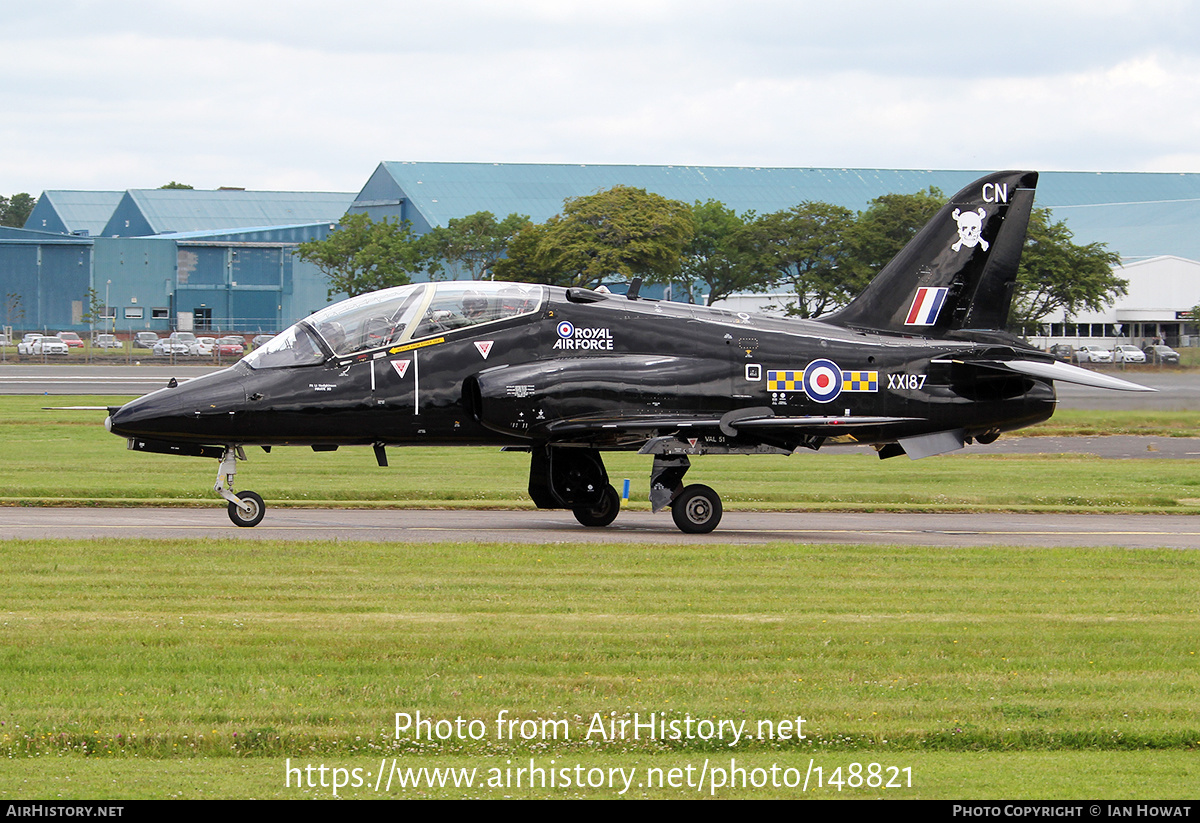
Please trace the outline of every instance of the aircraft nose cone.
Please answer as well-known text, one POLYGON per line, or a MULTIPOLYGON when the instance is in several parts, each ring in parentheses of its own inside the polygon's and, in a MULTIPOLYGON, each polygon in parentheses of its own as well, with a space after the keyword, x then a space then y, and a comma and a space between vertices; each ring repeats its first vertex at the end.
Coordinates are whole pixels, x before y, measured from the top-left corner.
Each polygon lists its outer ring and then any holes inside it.
POLYGON ((106 427, 109 432, 122 436, 143 436, 162 433, 163 424, 170 419, 178 419, 181 410, 180 399, 176 389, 163 389, 129 402, 119 408, 110 408, 110 413, 106 421, 106 427))
POLYGON ((234 434, 230 429, 232 422, 245 407, 246 397, 239 376, 231 370, 224 370, 154 392, 110 411, 106 426, 111 433, 127 437, 144 437, 175 442, 182 441, 221 442, 234 434))

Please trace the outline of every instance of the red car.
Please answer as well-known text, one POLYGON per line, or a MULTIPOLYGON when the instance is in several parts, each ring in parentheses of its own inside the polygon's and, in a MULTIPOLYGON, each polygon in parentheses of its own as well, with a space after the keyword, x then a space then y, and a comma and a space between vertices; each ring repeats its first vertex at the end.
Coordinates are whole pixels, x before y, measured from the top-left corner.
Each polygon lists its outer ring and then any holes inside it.
POLYGON ((70 348, 84 348, 85 344, 76 332, 60 332, 55 336, 64 342, 70 348))
POLYGON ((214 347, 214 351, 221 356, 239 356, 245 353, 245 346, 242 338, 235 336, 227 336, 218 339, 214 347))

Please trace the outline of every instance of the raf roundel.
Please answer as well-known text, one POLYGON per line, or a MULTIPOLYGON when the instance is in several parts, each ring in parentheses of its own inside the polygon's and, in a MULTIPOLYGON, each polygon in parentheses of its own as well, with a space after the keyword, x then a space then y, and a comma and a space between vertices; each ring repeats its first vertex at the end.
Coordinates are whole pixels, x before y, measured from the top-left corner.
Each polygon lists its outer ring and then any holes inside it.
POLYGON ((805 369, 803 377, 803 387, 810 399, 822 403, 831 402, 839 396, 842 390, 842 373, 840 367, 832 361, 825 359, 818 359, 810 362, 805 369))
POLYGON ((568 321, 561 321, 557 327, 557 332, 561 339, 571 339, 574 335, 574 328, 572 323, 568 321))

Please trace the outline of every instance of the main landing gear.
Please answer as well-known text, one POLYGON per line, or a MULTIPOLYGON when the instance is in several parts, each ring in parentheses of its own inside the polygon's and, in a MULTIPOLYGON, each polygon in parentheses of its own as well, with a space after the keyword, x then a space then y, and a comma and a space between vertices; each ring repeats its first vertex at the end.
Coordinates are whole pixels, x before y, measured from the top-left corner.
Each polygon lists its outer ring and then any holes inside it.
POLYGON ((252 527, 261 522, 265 514, 266 506, 261 496, 252 491, 233 492, 234 478, 237 472, 236 461, 240 459, 245 460, 245 454, 240 446, 227 446, 221 459, 214 489, 220 496, 228 501, 228 513, 232 522, 239 527, 252 527))
MULTIPOLYGON (((588 448, 546 446, 532 450, 529 493, 538 508, 570 509, 579 523, 589 527, 609 526, 619 514, 621 501, 616 489, 610 484, 599 451, 588 448)), ((683 486, 682 479, 690 466, 688 457, 682 454, 664 455, 655 455, 651 478, 650 499, 654 513, 670 507, 675 525, 687 534, 704 534, 713 531, 720 522, 723 511, 719 495, 710 487, 699 484, 683 486)))
POLYGON ((703 484, 682 485, 682 478, 690 467, 690 461, 685 454, 673 455, 655 455, 651 476, 651 487, 650 498, 653 512, 658 512, 670 505, 675 524, 682 531, 689 534, 705 534, 714 530, 721 520, 723 509, 719 495, 711 488, 703 484))

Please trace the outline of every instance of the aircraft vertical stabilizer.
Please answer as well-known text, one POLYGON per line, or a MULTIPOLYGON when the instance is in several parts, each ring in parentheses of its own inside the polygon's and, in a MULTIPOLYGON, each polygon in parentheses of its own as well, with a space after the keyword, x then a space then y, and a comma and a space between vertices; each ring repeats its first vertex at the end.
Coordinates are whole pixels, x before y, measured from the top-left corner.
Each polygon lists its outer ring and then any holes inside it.
POLYGON ((956 194, 936 215, 845 309, 823 320, 828 323, 847 327, 937 338, 959 330, 999 330, 1006 325, 1038 175, 1030 171, 1005 171, 982 178, 956 194))

